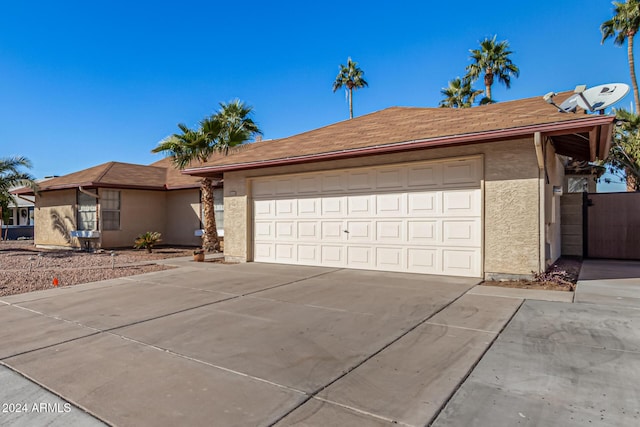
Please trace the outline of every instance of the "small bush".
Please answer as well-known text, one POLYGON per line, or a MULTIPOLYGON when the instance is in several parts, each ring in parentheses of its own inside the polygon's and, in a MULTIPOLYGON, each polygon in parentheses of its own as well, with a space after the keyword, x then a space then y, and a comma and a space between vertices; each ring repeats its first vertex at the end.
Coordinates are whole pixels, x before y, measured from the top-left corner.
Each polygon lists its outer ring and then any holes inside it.
POLYGON ((134 249, 146 249, 148 253, 152 253, 152 249, 157 243, 161 242, 161 233, 157 232, 146 232, 138 236, 134 242, 134 249))

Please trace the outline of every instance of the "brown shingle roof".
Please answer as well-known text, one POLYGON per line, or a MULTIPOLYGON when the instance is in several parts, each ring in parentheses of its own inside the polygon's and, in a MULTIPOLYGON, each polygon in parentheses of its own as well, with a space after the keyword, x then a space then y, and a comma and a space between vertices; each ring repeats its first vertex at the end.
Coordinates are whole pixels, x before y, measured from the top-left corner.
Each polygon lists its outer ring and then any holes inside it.
MULTIPOLYGON (((299 159, 319 157, 332 153, 348 153, 375 147, 393 146, 397 149, 404 147, 409 148, 414 141, 445 140, 463 136, 472 136, 466 143, 487 142, 483 134, 491 134, 498 140, 497 133, 515 129, 531 134, 538 128, 553 124, 567 122, 568 127, 578 127, 593 120, 596 116, 579 113, 561 113, 540 97, 531 98, 465 109, 394 107, 282 139, 262 141, 238 147, 225 156, 217 154, 200 167, 186 168, 187 173, 203 174, 226 170, 259 167, 261 163, 265 163, 288 159, 292 163, 299 159)), ((572 93, 567 92, 556 96, 555 101, 560 102, 572 93)))
MULTIPOLYGON (((166 158, 149 165, 144 165, 116 162, 109 162, 63 176, 50 179, 39 183, 39 191, 43 191, 81 187, 123 188, 157 190, 165 190, 200 187, 200 178, 183 174, 172 166, 170 158, 166 158)), ((32 191, 26 188, 16 191, 16 193, 31 193, 32 191)))

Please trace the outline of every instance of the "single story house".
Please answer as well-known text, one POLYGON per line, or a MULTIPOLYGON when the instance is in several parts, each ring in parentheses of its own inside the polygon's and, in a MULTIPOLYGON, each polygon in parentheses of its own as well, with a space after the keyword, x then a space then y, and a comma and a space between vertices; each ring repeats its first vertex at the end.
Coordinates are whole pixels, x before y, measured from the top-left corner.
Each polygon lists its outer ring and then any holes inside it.
MULTIPOLYGON (((201 238, 195 235, 201 228, 200 178, 183 174, 172 166, 170 157, 148 165, 141 165, 117 162, 110 162, 42 182, 35 198, 34 223, 34 244, 40 247, 82 247, 86 245, 104 248, 131 247, 139 234, 149 231, 156 231, 162 234, 163 244, 173 245, 196 246, 201 245, 201 238)), ((222 189, 217 187, 214 191, 217 224, 221 234, 223 225, 222 210, 222 189)), ((29 189, 23 188, 17 193, 26 194, 32 193, 29 189)))
POLYGON ((19 238, 32 238, 34 233, 34 196, 21 196, 14 199, 16 203, 10 202, 8 209, 8 214, 3 213, 7 218, 6 223, 0 216, 0 236, 2 239, 6 238, 10 240, 15 240, 19 238))
MULTIPOLYGON (((232 261, 252 261, 403 272, 494 278, 524 276, 543 270, 561 255, 560 209, 565 167, 570 160, 589 161, 605 158, 610 146, 615 120, 614 116, 559 112, 539 97, 465 109, 393 107, 290 137, 253 143, 212 158, 207 162, 182 172, 194 176, 206 176, 224 180, 225 238, 225 258, 232 261)), ((556 97, 560 102, 571 94, 567 92, 556 97)))

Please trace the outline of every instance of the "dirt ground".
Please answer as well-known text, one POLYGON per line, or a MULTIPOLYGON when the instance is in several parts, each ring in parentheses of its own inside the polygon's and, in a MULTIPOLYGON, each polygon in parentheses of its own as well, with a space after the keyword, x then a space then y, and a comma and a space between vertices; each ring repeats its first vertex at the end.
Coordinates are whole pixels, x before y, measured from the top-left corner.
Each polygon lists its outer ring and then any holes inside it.
POLYGON ((582 260, 577 258, 559 258, 543 275, 533 280, 492 281, 485 281, 481 285, 529 289, 545 290, 566 291, 574 291, 579 275, 582 263, 582 260))
POLYGON ((54 278, 58 279, 58 286, 67 286, 140 274, 167 269, 172 267, 154 264, 155 260, 192 255, 194 248, 179 248, 161 247, 154 249, 152 254, 148 254, 145 250, 125 249, 114 250, 115 257, 111 255, 111 250, 100 253, 94 253, 66 250, 52 250, 35 248, 32 241, 0 241, 0 296, 16 294, 37 290, 52 288, 54 278))

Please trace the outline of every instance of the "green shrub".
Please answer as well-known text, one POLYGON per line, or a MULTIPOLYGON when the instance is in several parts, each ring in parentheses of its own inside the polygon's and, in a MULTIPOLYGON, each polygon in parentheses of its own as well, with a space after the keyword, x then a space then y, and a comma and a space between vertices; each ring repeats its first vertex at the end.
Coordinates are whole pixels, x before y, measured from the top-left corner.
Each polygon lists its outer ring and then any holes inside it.
POLYGON ((146 249, 148 253, 152 253, 152 249, 157 243, 161 242, 161 233, 157 232, 146 232, 139 235, 136 239, 134 243, 134 248, 139 249, 146 249))

